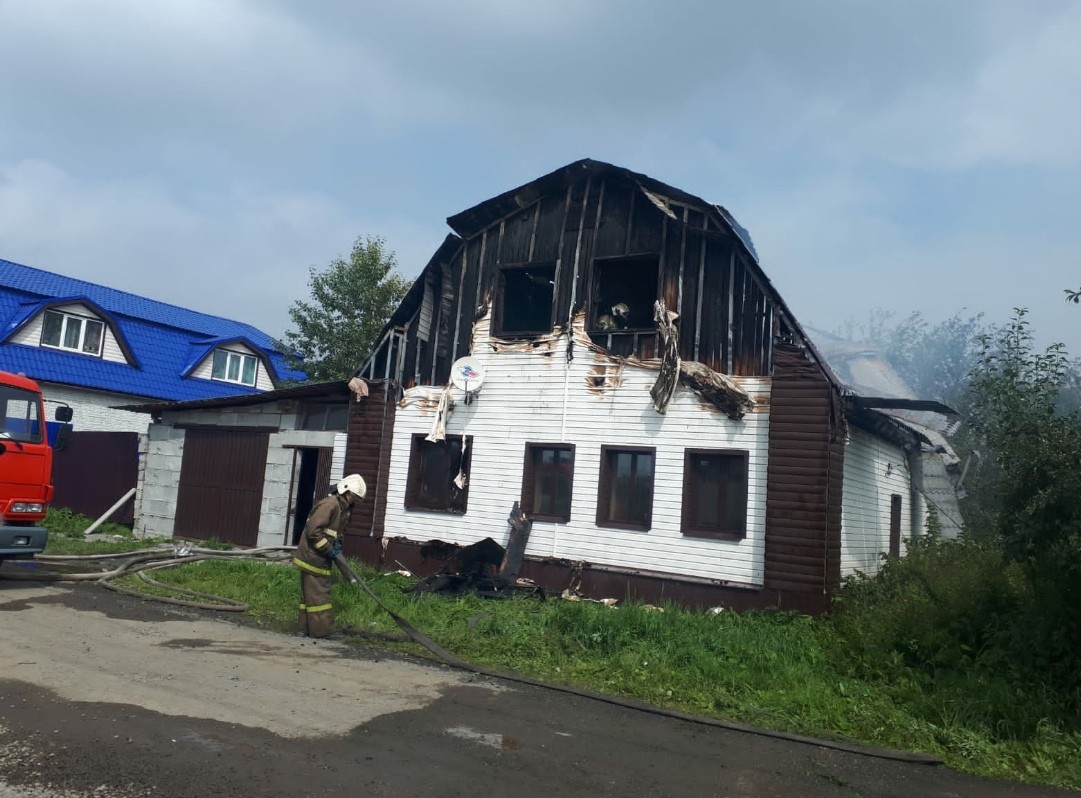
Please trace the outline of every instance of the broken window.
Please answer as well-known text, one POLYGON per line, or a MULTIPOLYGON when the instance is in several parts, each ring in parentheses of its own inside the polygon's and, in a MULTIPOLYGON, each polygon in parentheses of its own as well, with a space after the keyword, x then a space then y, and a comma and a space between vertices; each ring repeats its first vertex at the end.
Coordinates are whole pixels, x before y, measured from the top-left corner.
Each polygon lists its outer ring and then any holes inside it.
POLYGON ((503 266, 499 272, 495 331, 497 335, 507 337, 537 335, 551 332, 554 295, 555 263, 503 266))
POLYGON ((445 439, 437 442, 428 441, 425 434, 414 434, 412 438, 406 490, 405 504, 406 510, 420 510, 464 514, 467 508, 468 486, 472 445, 472 436, 457 436, 447 435, 445 439))
POLYGON ((651 523, 654 477, 655 448, 650 447, 618 447, 602 446, 596 522, 598 526, 643 530, 649 530, 651 523))
POLYGON ((570 517, 574 464, 574 444, 527 443, 526 447, 521 504, 521 509, 530 519, 568 523, 570 517))
POLYGON ((746 514, 748 479, 748 453, 744 451, 709 449, 685 449, 681 530, 684 535, 730 539, 742 539, 746 534, 746 514))
POLYGON ((654 331, 653 307, 658 295, 658 257, 654 255, 628 257, 599 258, 594 261, 591 303, 590 330, 601 333, 642 330, 654 331))

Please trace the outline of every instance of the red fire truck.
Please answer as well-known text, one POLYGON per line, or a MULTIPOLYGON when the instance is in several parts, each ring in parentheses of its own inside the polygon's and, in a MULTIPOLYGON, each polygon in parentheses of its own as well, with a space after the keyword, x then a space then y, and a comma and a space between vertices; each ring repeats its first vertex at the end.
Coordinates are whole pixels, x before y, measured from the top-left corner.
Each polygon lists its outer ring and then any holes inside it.
POLYGON ((44 549, 48 533, 40 525, 53 494, 52 475, 53 445, 61 449, 72 417, 72 409, 65 404, 55 410, 55 420, 62 423, 57 429, 54 444, 50 446, 48 425, 45 420, 43 397, 36 382, 21 375, 0 371, 0 559, 31 557, 44 549))

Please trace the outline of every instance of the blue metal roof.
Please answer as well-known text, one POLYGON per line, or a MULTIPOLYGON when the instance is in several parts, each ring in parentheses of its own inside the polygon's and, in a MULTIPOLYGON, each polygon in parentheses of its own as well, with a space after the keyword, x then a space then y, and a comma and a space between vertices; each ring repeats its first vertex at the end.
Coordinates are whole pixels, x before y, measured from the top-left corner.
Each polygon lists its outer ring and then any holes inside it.
POLYGON ((84 298, 108 317, 137 361, 135 366, 53 349, 0 342, 0 369, 24 373, 34 379, 171 401, 203 399, 259 392, 246 386, 185 376, 197 364, 192 357, 208 354, 214 346, 226 342, 241 342, 265 356, 273 379, 304 380, 306 375, 288 368, 272 337, 248 324, 198 312, 0 259, 0 339, 5 341, 48 302, 58 299, 84 298))

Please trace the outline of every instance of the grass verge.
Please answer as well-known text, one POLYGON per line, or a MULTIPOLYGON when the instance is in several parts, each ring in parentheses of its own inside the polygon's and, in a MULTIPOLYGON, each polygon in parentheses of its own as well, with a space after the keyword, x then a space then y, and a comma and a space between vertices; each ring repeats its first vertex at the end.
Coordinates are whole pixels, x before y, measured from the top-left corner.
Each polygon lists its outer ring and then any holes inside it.
MULTIPOLYGON (((853 637, 853 627, 865 634, 890 623, 911 640, 913 631, 885 613, 818 619, 782 612, 714 613, 628 603, 613 608, 595 603, 518 596, 504 600, 405 593, 415 580, 394 573, 384 574, 355 562, 353 566, 385 604, 457 656, 478 665, 693 713, 824 738, 935 754, 951 768, 979 775, 1081 789, 1081 736, 1076 719, 1043 710, 1055 702, 1041 699, 1038 687, 995 677, 990 670, 969 667, 969 661, 929 671, 926 659, 890 654, 887 645, 853 637)), ((248 618, 263 627, 282 631, 295 628, 299 589, 297 573, 289 564, 246 560, 205 560, 152 572, 157 581, 249 604, 248 618)), ((339 581, 332 594, 340 626, 396 634, 398 627, 362 590, 339 581)), ((98 553, 130 550, 163 543, 126 538, 94 543, 66 530, 51 529, 49 553, 98 553)), ((884 602, 898 612, 926 620, 928 608, 890 593, 884 602)), ((366 643, 425 657, 430 654, 412 643, 366 643)), ((150 596, 163 592, 131 576, 123 583, 150 596)))

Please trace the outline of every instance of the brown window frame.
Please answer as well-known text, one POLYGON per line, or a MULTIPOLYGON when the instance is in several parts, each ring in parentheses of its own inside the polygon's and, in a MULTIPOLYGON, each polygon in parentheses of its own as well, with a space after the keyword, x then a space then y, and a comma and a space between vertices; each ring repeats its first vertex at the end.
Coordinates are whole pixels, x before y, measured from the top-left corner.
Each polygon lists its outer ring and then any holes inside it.
POLYGON ((745 450, 716 448, 685 448, 684 453, 683 476, 681 507, 681 532, 684 536, 728 540, 740 540, 746 538, 747 526, 747 509, 749 474, 749 452, 745 450), (697 522, 694 512, 700 486, 694 466, 694 459, 704 456, 715 457, 739 462, 742 479, 737 486, 739 493, 736 499, 737 513, 734 525, 726 528, 719 525, 703 525, 697 522))
POLYGON ((652 513, 656 475, 656 448, 639 446, 601 445, 597 498, 596 526, 600 527, 644 531, 650 530, 652 525, 652 513), (619 521, 611 519, 612 477, 610 462, 611 456, 622 453, 649 454, 652 460, 649 490, 649 504, 645 519, 641 522, 627 521, 619 521))
POLYGON ((532 520, 566 523, 570 521, 573 496, 575 444, 564 443, 527 442, 525 446, 521 500, 521 510, 532 520), (543 513, 536 511, 536 460, 538 454, 547 450, 570 453, 570 458, 567 490, 567 509, 565 514, 543 513))
POLYGON ((447 435, 444 442, 429 442, 425 433, 412 434, 404 505, 406 510, 461 515, 467 513, 474 436, 447 435), (452 457, 447 463, 446 483, 443 487, 442 502, 426 502, 422 494, 422 482, 426 453, 433 450, 428 447, 448 446, 453 443, 458 443, 458 454, 452 457), (462 490, 452 483, 458 473, 460 467, 467 476, 466 487, 462 490), (464 462, 461 453, 463 439, 465 444, 464 462))
POLYGON ((498 267, 493 318, 493 335, 504 338, 526 338, 549 334, 552 330, 553 323, 556 288, 554 284, 557 269, 555 260, 532 263, 503 264, 498 267), (508 274, 529 272, 538 271, 549 272, 552 283, 547 324, 541 329, 506 330, 506 279, 508 274))

